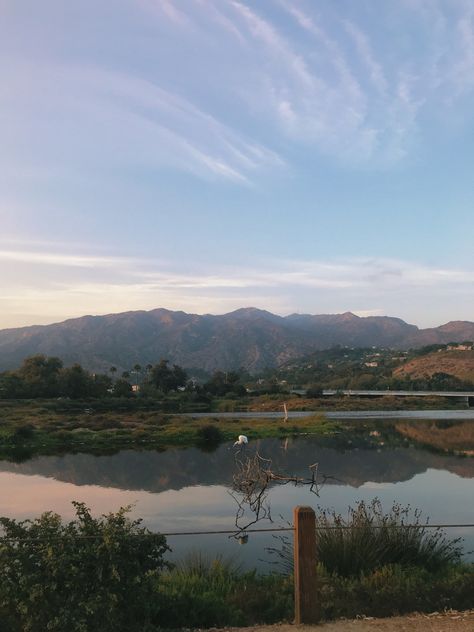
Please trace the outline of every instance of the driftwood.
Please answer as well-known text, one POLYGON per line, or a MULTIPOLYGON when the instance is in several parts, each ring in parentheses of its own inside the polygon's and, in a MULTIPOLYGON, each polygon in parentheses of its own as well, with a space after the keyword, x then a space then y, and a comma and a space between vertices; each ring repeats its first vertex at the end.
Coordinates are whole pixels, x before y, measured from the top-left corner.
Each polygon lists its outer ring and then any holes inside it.
POLYGON ((235 469, 232 484, 232 488, 229 492, 234 499, 237 505, 235 520, 235 525, 238 530, 234 537, 241 537, 243 532, 251 526, 262 520, 266 519, 273 523, 268 496, 269 489, 273 485, 285 485, 290 484, 307 486, 310 492, 319 496, 319 491, 326 481, 333 477, 322 475, 320 478, 318 462, 308 466, 310 472, 308 477, 294 476, 276 472, 272 468, 272 460, 262 457, 257 451, 252 455, 247 455, 240 450, 235 453, 235 469), (246 513, 250 515, 245 519, 246 513))

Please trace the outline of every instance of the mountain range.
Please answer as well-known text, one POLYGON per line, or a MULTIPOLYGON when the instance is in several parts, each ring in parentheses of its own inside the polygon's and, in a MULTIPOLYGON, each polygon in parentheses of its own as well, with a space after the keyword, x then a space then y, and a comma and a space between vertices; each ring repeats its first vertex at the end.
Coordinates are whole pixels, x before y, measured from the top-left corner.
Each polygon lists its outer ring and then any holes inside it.
POLYGON ((19 367, 24 358, 37 353, 60 357, 66 365, 78 362, 91 371, 107 371, 113 364, 120 370, 130 369, 135 364, 153 364, 164 358, 189 369, 228 370, 243 367, 253 372, 269 367, 276 367, 294 358, 339 344, 356 347, 376 346, 403 349, 474 339, 474 321, 453 321, 435 328, 421 329, 398 318, 383 316, 360 317, 350 312, 331 315, 294 314, 283 317, 255 308, 244 308, 222 315, 199 315, 159 308, 149 311, 134 311, 98 316, 85 316, 54 324, 0 330, 0 371, 19 367))

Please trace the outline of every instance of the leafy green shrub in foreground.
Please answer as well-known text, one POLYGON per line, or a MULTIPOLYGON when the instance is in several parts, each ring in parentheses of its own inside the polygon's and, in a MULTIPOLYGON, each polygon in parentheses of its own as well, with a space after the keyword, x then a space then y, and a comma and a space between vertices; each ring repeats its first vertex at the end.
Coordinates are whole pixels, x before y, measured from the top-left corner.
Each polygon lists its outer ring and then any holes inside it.
POLYGON ((95 519, 83 503, 75 503, 76 519, 64 525, 57 514, 46 513, 36 520, 18 521, 0 517, 1 532, 0 539, 0 616, 2 632, 38 632, 53 631, 84 632, 97 629, 102 632, 146 630, 152 616, 151 609, 156 607, 157 594, 155 588, 160 571, 166 566, 162 556, 168 549, 165 538, 140 527, 140 520, 130 520, 127 516, 127 508, 95 519))

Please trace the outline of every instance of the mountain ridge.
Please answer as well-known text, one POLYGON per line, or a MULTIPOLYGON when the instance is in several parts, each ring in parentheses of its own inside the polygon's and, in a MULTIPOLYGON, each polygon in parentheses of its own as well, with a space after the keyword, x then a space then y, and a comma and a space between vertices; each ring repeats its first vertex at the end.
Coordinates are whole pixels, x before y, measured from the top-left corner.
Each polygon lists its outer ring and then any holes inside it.
POLYGON ((165 358, 186 368, 199 368, 209 371, 219 369, 226 370, 244 367, 251 371, 278 366, 291 359, 338 344, 349 346, 383 346, 398 349, 474 339, 474 321, 451 321, 438 327, 421 329, 396 317, 384 316, 358 316, 350 312, 339 314, 293 314, 281 316, 253 307, 244 307, 222 315, 196 314, 159 308, 98 315, 87 315, 55 323, 0 330, 0 370, 12 369, 18 366, 25 357, 38 353, 60 356, 67 365, 78 361, 87 369, 95 371, 107 371, 111 364, 124 371, 137 363, 144 365, 165 358))

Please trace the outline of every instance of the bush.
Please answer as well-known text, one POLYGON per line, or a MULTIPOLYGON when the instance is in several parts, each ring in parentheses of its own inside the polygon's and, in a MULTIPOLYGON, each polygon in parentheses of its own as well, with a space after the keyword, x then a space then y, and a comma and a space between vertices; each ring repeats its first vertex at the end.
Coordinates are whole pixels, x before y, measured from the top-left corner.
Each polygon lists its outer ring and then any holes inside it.
POLYGON ((262 623, 270 623, 292 618, 293 584, 290 579, 280 576, 258 576, 254 571, 242 573, 232 561, 220 557, 213 559, 196 553, 189 556, 174 569, 160 578, 160 603, 165 605, 159 616, 160 625, 171 628, 182 627, 188 628, 220 626, 239 626, 262 623))
POLYGON ((420 512, 394 503, 388 513, 384 514, 379 499, 374 499, 369 505, 364 501, 359 502, 355 508, 349 508, 347 519, 334 511, 324 510, 317 515, 317 536, 318 558, 328 571, 344 576, 355 576, 378 569, 387 565, 396 564, 406 567, 415 566, 434 571, 460 561, 462 553, 460 538, 449 540, 441 529, 426 529, 426 523, 421 522, 420 512), (403 525, 415 525, 409 527, 403 525))
POLYGON ((28 424, 23 424, 16 428, 13 434, 13 441, 18 442, 25 441, 32 438, 34 434, 35 430, 35 426, 27 423, 28 424))
POLYGON ((201 427, 197 430, 197 434, 198 442, 204 444, 211 445, 215 446, 222 442, 224 438, 222 433, 220 429, 214 425, 210 424, 205 426, 201 427))
POLYGON ((127 516, 128 507, 97 519, 92 517, 88 508, 83 503, 73 503, 76 510, 76 519, 66 524, 61 523, 60 516, 49 512, 34 520, 18 521, 6 518, 0 518, 3 533, 0 537, 0 616, 2 632, 16 632, 20 630, 31 632, 57 631, 80 632, 99 630, 106 632, 145 630, 151 619, 153 606, 157 598, 155 587, 160 571, 167 566, 162 557, 168 548, 164 537, 140 527, 140 520, 130 520, 127 516))
POLYGON ((434 574, 422 568, 404 568, 398 565, 389 565, 357 578, 347 578, 335 575, 327 575, 322 567, 318 599, 322 606, 322 616, 326 619, 345 617, 352 618, 360 615, 380 617, 393 616, 413 612, 430 612, 448 609, 462 610, 472 608, 474 601, 472 590, 474 579, 474 570, 472 566, 463 565, 447 568, 441 573, 434 574))
MULTIPOLYGON (((361 500, 354 508, 349 508, 346 518, 332 510, 320 509, 316 517, 317 554, 319 562, 326 572, 344 577, 354 577, 369 573, 390 565, 397 565, 403 568, 419 567, 434 572, 459 563, 462 556, 461 538, 448 539, 441 529, 428 529, 425 523, 421 523, 421 515, 419 511, 394 503, 388 513, 384 513, 379 499, 375 499, 370 503, 361 500)), ((293 551, 291 543, 285 536, 275 536, 280 543, 279 547, 270 547, 267 551, 277 559, 273 563, 283 571, 291 573, 293 569, 293 551)))

